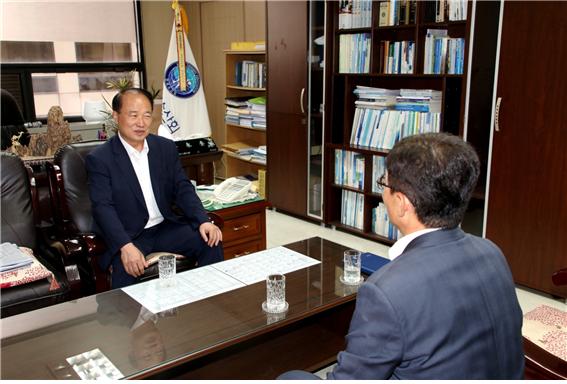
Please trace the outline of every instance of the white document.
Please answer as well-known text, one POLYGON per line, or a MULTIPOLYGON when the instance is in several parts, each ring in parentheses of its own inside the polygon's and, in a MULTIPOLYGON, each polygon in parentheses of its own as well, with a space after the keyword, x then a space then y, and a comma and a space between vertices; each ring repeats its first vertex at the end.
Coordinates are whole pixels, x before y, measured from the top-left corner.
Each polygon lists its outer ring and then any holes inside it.
POLYGON ((277 247, 245 256, 198 268, 177 274, 175 285, 168 287, 161 286, 159 279, 155 279, 123 288, 122 290, 154 314, 186 304, 197 301, 229 291, 262 281, 271 273, 287 273, 321 263, 319 261, 284 247, 277 247))
POLYGON ((205 266, 177 274, 175 278, 175 285, 165 287, 160 284, 159 278, 142 283, 129 286, 121 289, 126 293, 145 307, 154 314, 186 304, 197 301, 235 289, 244 286, 245 284, 209 266, 205 266))
POLYGON ((279 273, 283 274, 315 265, 320 263, 320 261, 281 246, 248 255, 224 261, 211 266, 248 285, 253 284, 266 279, 267 275, 275 273, 279 273))

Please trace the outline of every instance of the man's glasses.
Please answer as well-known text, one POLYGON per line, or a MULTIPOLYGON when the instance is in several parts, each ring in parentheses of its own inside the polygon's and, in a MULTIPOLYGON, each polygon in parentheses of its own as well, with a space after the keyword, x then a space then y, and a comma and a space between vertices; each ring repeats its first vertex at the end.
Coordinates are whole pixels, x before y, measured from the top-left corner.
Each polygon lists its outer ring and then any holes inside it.
POLYGON ((383 188, 388 188, 393 189, 390 185, 385 182, 386 176, 385 172, 377 181, 376 183, 383 188))

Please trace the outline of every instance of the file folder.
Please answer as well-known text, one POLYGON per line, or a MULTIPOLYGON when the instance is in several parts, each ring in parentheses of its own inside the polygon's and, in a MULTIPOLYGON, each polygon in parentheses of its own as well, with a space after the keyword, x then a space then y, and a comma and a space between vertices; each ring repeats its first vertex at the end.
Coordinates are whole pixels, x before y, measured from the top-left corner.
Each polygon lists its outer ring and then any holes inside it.
POLYGON ((391 261, 386 258, 367 252, 361 254, 361 272, 367 275, 370 275, 377 270, 391 261))

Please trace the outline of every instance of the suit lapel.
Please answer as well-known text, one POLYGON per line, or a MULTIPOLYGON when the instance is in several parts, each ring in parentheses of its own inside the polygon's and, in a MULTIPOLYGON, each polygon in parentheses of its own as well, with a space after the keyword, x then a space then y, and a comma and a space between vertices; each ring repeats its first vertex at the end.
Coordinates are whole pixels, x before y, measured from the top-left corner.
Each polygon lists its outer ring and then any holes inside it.
POLYGON ((160 189, 161 183, 159 182, 160 168, 159 153, 157 143, 153 139, 152 135, 148 135, 147 139, 149 150, 148 155, 148 159, 150 175, 153 190, 156 202, 161 211, 163 209, 159 206, 161 190, 160 189))
POLYGON ((146 207, 146 206, 141 187, 139 183, 138 179, 126 150, 119 139, 118 135, 116 135, 111 139, 113 140, 112 145, 115 156, 115 160, 117 167, 120 171, 122 173, 124 182, 129 186, 135 196, 142 206, 146 207))

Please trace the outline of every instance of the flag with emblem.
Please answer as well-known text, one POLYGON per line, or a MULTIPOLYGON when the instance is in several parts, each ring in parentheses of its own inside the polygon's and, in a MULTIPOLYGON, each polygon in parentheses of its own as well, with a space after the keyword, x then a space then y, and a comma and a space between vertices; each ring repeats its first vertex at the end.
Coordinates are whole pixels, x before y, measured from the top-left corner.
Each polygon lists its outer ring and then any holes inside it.
POLYGON ((211 129, 201 76, 199 71, 186 34, 187 30, 187 19, 184 9, 174 0, 172 6, 175 15, 164 76, 162 114, 162 123, 159 128, 159 134, 170 138, 176 141, 196 138, 207 137, 211 136, 211 129))

